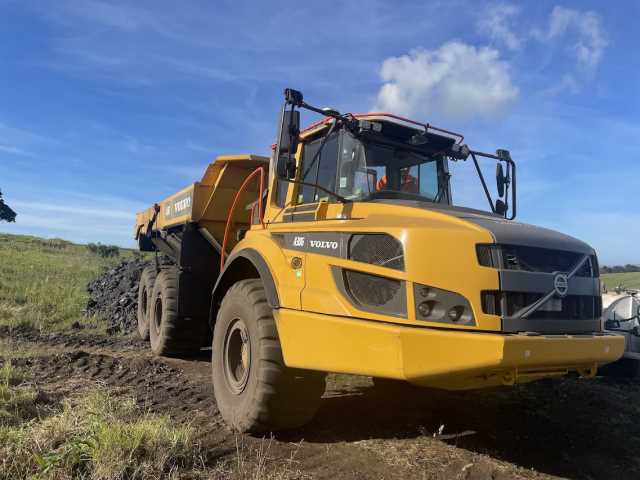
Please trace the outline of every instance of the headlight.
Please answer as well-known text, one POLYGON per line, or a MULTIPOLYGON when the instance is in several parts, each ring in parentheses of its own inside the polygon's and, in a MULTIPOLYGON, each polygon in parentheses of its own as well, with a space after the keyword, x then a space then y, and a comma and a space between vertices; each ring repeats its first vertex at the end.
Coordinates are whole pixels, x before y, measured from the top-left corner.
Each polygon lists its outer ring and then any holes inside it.
POLYGON ((416 318, 420 320, 467 326, 475 326, 475 320, 471 306, 467 299, 461 295, 450 291, 444 290, 429 286, 414 284, 414 298, 416 318))

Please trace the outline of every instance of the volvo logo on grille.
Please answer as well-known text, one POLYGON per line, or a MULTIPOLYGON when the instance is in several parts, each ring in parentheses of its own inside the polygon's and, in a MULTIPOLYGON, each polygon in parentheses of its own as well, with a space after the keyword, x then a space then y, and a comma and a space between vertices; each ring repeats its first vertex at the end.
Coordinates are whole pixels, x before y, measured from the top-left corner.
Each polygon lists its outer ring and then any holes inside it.
POLYGON ((554 278, 554 288, 556 295, 562 298, 566 296, 568 292, 569 286, 568 282, 568 278, 566 274, 556 274, 554 278))

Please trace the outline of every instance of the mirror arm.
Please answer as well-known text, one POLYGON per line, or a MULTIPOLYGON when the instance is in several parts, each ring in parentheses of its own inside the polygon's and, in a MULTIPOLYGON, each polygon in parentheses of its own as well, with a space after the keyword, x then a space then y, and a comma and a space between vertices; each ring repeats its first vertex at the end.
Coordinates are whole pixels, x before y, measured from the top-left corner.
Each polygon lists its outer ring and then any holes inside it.
MULTIPOLYGON (((511 215, 506 219, 511 220, 515 219, 517 212, 517 203, 516 180, 516 165, 510 156, 504 157, 477 151, 469 151, 476 164, 476 169, 480 176, 487 197, 490 198, 486 184, 477 164, 475 155, 493 159, 505 162, 511 166, 511 182, 512 186, 511 193, 511 215)), ((495 209, 492 202, 490 201, 492 208, 492 210, 495 214, 495 209)))
POLYGON ((474 165, 483 187, 485 194, 490 206, 492 213, 496 213, 495 207, 489 191, 485 180, 480 168, 475 154, 477 152, 470 152, 474 165))

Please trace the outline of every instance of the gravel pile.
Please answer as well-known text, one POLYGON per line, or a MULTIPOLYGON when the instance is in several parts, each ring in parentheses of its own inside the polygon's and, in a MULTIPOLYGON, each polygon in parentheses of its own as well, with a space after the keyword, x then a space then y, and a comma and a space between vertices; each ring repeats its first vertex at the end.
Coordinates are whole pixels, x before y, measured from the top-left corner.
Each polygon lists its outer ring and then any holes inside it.
MULTIPOLYGON (((111 334, 125 334, 134 331, 137 325, 137 300, 139 279, 144 268, 153 263, 136 258, 131 260, 123 261, 115 267, 109 270, 87 286, 89 297, 85 311, 89 315, 95 315, 107 322, 107 332, 111 334)), ((161 265, 171 264, 170 258, 160 257, 161 265)))

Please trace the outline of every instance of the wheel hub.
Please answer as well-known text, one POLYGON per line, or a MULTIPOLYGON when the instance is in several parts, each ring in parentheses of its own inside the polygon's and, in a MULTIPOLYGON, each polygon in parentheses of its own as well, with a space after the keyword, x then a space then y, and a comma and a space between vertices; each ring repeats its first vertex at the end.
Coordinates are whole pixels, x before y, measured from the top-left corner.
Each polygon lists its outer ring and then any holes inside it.
POLYGON ((224 347, 224 370, 227 383, 231 391, 235 394, 241 394, 244 390, 248 382, 251 363, 251 348, 249 334, 247 327, 243 320, 236 318, 231 323, 227 331, 224 347))

